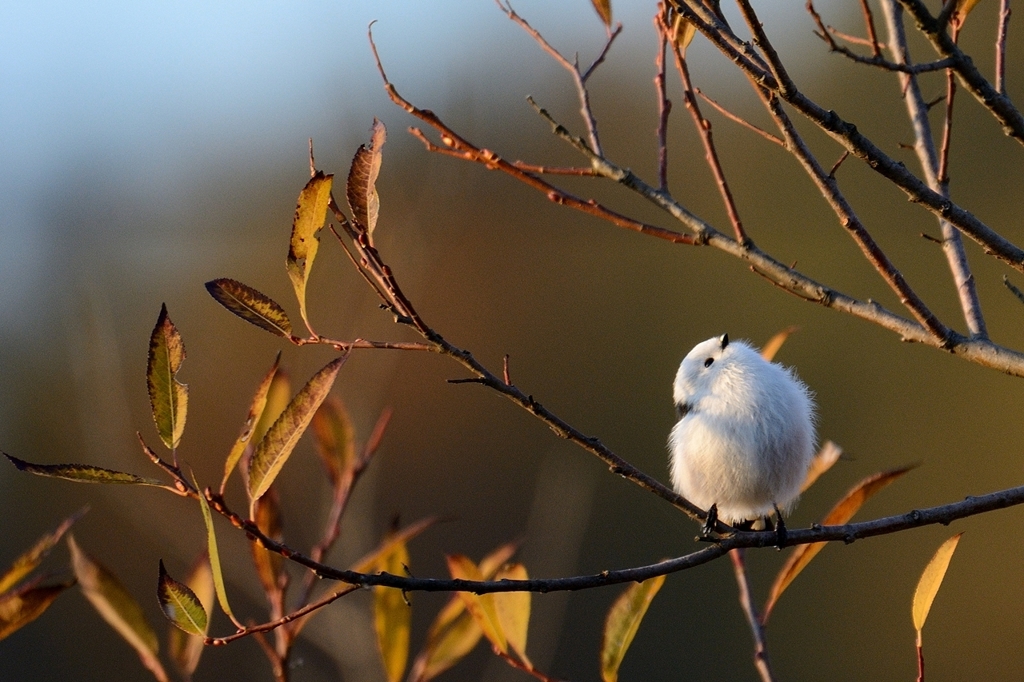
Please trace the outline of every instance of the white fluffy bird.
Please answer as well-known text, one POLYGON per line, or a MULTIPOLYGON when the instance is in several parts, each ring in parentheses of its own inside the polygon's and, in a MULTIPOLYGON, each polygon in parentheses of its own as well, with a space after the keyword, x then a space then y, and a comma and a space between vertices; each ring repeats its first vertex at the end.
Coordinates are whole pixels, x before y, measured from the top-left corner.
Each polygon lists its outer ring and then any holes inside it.
POLYGON ((669 437, 671 475, 675 491, 709 513, 708 531, 713 525, 716 508, 718 518, 732 526, 769 517, 775 512, 788 511, 796 501, 815 450, 814 406, 810 391, 789 369, 764 359, 757 351, 742 341, 730 342, 727 334, 697 344, 682 361, 674 382, 674 398, 679 419, 669 437))

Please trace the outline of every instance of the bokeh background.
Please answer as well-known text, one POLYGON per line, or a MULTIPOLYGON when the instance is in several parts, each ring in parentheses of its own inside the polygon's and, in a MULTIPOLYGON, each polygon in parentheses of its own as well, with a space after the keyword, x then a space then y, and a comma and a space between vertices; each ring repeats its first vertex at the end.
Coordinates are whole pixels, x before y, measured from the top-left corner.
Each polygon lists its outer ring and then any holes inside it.
MULTIPOLYGON (((897 339, 893 334, 784 294, 721 253, 639 236, 560 207, 506 177, 426 152, 404 130, 413 120, 388 102, 374 68, 365 33, 370 20, 390 77, 405 97, 435 111, 470 140, 510 157, 560 165, 579 162, 524 102, 529 93, 574 130, 581 130, 569 78, 489 1, 462 0, 138 3, 103 2, 0 3, 0 449, 33 462, 84 462, 151 475, 133 432, 157 444, 144 385, 147 339, 163 302, 185 338, 191 404, 181 455, 208 482, 216 479, 257 384, 283 343, 221 310, 201 286, 214 277, 240 278, 297 312, 283 267, 295 198, 308 177, 307 138, 314 139, 318 166, 342 176, 375 116, 387 124, 377 242, 403 287, 430 325, 496 370, 508 352, 514 382, 560 415, 654 476, 667 480, 665 439, 673 421, 670 384, 678 362, 694 343, 722 332, 760 344, 784 326, 801 327, 779 354, 818 395, 820 436, 842 445, 847 456, 805 496, 790 525, 814 523, 856 480, 911 461, 922 465, 866 505, 864 519, 1021 484, 1021 381, 897 339)), ((336 383, 363 439, 386 405, 395 415, 379 455, 360 487, 331 561, 341 566, 371 548, 397 513, 406 522, 432 513, 450 518, 412 543, 412 570, 418 576, 444 576, 444 552, 480 557, 505 541, 518 540, 532 576, 555 577, 645 564, 694 550, 694 525, 659 499, 613 476, 523 412, 478 386, 447 384, 463 370, 447 360, 418 353, 355 352, 336 383)), ((930 680, 1018 679, 1024 648, 1024 555, 1019 542, 1024 510, 1014 509, 956 523, 826 549, 787 592, 771 621, 768 644, 780 680, 906 680, 916 673, 910 605, 916 578, 936 547, 952 533, 967 530, 924 632, 930 680)), ((87 503, 92 509, 73 530, 80 544, 119 575, 166 637, 154 593, 158 558, 181 575, 204 544, 195 505, 153 489, 110 489, 35 478, 0 463, 0 565, 5 565, 66 516, 87 503)), ((709 112, 747 230, 762 248, 843 291, 901 309, 789 156, 709 112)), ((669 576, 622 667, 623 680, 755 680, 749 640, 728 561, 669 576)), ((799 85, 912 167, 916 160, 898 144, 911 141, 895 77, 829 56, 798 2, 763 2, 758 4, 799 85)), ((75 591, 68 591, 42 618, 0 643, 0 681, 148 679, 134 654, 75 591)), ((608 155, 651 180, 656 169, 653 2, 618 1, 613 9, 627 28, 591 86, 608 155)), ((846 161, 838 176, 867 226, 926 300, 954 327, 964 327, 940 249, 918 233, 938 234, 934 220, 856 161, 846 161)), ((1021 241, 1022 153, 975 102, 960 98, 952 167, 954 197, 1009 238, 1021 241)), ((535 597, 530 652, 539 667, 567 680, 596 679, 603 615, 621 587, 535 597)), ((295 655, 295 681, 383 679, 371 633, 367 592, 329 606, 307 628, 295 655)), ((318 331, 337 338, 412 339, 383 313, 335 244, 326 238, 312 274, 310 311, 318 331)), ((671 188, 692 210, 723 227, 727 224, 674 80, 671 132, 671 188)), ((310 443, 303 441, 281 477, 287 538, 299 548, 315 543, 329 499, 310 443)), ((605 33, 587 1, 521 0, 515 7, 564 52, 593 58, 605 33)), ((1024 347, 1024 309, 1001 285, 1002 269, 971 244, 969 250, 993 338, 1012 347, 1024 347)), ((699 36, 690 51, 697 86, 755 121, 765 121, 747 85, 699 36)), ((244 618, 265 619, 244 539, 225 525, 220 534, 234 607, 244 618)), ((254 641, 205 652, 196 680, 271 680, 270 670, 254 641)), ((668 218, 609 183, 569 182, 571 188, 656 224, 673 227, 668 218)), ((990 74, 995 2, 980 3, 962 39, 990 74)), ((443 680, 521 680, 481 647, 443 680)), ((284 365, 299 383, 330 359, 326 349, 284 347, 284 365)), ((749 557, 756 595, 762 600, 785 555, 765 550, 749 557)), ((415 650, 445 596, 412 594, 415 650)), ((819 2, 828 22, 860 34, 858 2, 819 2)), ((1011 26, 1009 94, 1021 97, 1022 35, 1011 26)), ((826 165, 839 157, 839 147, 804 126, 826 165)), ((68 573, 63 545, 45 564, 54 573, 68 573)), ((927 98, 942 94, 941 76, 924 81, 927 98)), ((227 634, 231 626, 218 615, 213 630, 227 634)))

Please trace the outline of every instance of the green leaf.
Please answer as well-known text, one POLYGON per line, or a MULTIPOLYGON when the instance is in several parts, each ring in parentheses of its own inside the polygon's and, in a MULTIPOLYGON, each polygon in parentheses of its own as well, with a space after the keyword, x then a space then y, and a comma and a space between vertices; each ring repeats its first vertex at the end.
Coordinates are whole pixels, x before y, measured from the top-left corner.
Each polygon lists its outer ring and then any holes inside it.
POLYGON ((147 382, 154 420, 161 439, 168 449, 174 450, 178 447, 186 421, 188 391, 187 386, 178 382, 175 377, 185 357, 185 352, 181 336, 168 315, 166 305, 163 305, 150 339, 147 374, 147 382))
POLYGON ((292 325, 284 309, 272 299, 254 288, 232 279, 220 278, 208 282, 204 285, 213 298, 232 313, 256 326, 287 339, 292 339, 292 325))
POLYGON ((938 549, 923 571, 916 588, 913 600, 912 615, 914 626, 918 633, 919 638, 926 621, 934 599, 941 585, 959 541, 963 534, 962 532, 945 541, 938 549))
POLYGON ((346 193, 355 226, 358 231, 367 235, 368 243, 373 244, 373 236, 379 213, 380 203, 375 184, 379 174, 382 162, 382 147, 386 139, 386 130, 384 124, 375 118, 371 130, 371 141, 369 146, 360 145, 353 158, 347 182, 346 193))
MULTIPOLYGON (((300 193, 294 217, 286 268, 296 294, 302 319, 309 329, 309 323, 306 308, 306 286, 312 264, 316 256, 319 244, 319 232, 325 224, 327 210, 330 201, 333 175, 325 175, 319 170, 309 181, 300 193)), ((310 333, 316 335, 310 327, 310 333)))
POLYGON ((220 487, 222 496, 231 473, 237 465, 246 449, 252 442, 252 437, 261 419, 267 404, 268 395, 278 371, 281 357, 279 352, 272 367, 266 374, 257 388, 250 405, 248 416, 236 441, 225 462, 223 478, 220 487))
MULTIPOLYGON (((204 637, 187 634, 175 626, 170 626, 168 641, 168 653, 185 680, 190 679, 198 665, 201 656, 205 648, 204 637)), ((195 561, 185 583, 198 598, 205 613, 212 613, 215 597, 215 590, 212 572, 207 554, 205 550, 195 561)))
POLYGON ((104 620, 134 648, 144 665, 160 682, 167 682, 168 678, 157 656, 158 642, 155 634, 146 619, 140 606, 111 572, 80 549, 70 533, 67 541, 71 553, 72 567, 83 593, 104 620))
POLYGON ((354 432, 350 417, 341 400, 334 396, 329 396, 315 413, 311 424, 318 452, 333 486, 337 487, 340 481, 351 477, 356 458, 354 432))
POLYGON ((85 483, 126 484, 146 485, 160 487, 168 487, 161 481, 154 479, 141 477, 134 474, 116 471, 90 465, 70 464, 45 465, 31 463, 3 453, 19 470, 42 476, 56 478, 85 483))
MULTIPOLYGON (((378 647, 388 682, 401 682, 408 658, 411 621, 411 610, 401 590, 377 585, 374 589, 374 623, 378 647)), ((409 563, 409 555, 404 541, 391 546, 390 550, 379 558, 375 569, 397 575, 402 575, 409 563)))
POLYGON ((666 576, 659 576, 637 584, 631 585, 613 604, 607 615, 601 651, 601 672, 603 682, 615 682, 618 678, 618 671, 626 653, 652 600, 664 582, 666 576))
POLYGON ((6 593, 37 567, 66 532, 89 508, 84 508, 63 521, 54 531, 41 537, 33 547, 18 557, 7 572, 0 577, 0 595, 6 593))
POLYGON ((296 395, 257 446, 249 468, 248 489, 251 503, 263 495, 276 478, 301 436, 309 425, 316 411, 327 396, 346 357, 342 356, 330 362, 314 376, 309 381, 296 395))
POLYGON ((65 583, 39 586, 32 582, 14 591, 0 595, 0 640, 4 639, 40 616, 60 594, 76 583, 73 580, 65 583))
POLYGON ((243 627, 235 617, 230 607, 223 578, 212 514, 206 498, 193 473, 192 479, 194 486, 198 492, 198 496, 203 518, 207 533, 207 549, 213 576, 216 594, 221 608, 240 629, 243 627))
POLYGON ((159 565, 158 600, 165 615, 171 623, 186 633, 199 636, 206 636, 208 624, 208 615, 195 592, 186 585, 175 580, 168 574, 161 559, 159 565))

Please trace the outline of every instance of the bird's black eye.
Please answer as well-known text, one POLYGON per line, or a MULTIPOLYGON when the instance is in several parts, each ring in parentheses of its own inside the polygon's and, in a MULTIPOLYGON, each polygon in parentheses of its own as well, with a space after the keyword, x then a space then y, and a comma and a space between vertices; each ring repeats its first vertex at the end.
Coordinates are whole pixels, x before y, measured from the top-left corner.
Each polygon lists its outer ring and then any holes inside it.
POLYGON ((705 368, 710 367, 714 362, 714 358, 710 357, 705 360, 704 365, 705 368))

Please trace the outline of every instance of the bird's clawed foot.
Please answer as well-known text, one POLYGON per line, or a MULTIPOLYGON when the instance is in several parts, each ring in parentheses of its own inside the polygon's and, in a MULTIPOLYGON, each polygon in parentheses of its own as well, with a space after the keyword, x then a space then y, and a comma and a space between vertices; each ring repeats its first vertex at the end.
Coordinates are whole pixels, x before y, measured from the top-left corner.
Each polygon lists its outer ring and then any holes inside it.
POLYGON ((717 539, 715 531, 718 521, 718 515, 717 504, 712 504, 707 512, 705 521, 701 529, 700 534, 696 539, 702 541, 712 541, 717 539))
POLYGON ((776 546, 780 551, 785 545, 787 538, 787 530, 783 519, 782 514, 777 505, 773 505, 775 510, 775 516, 776 546))

